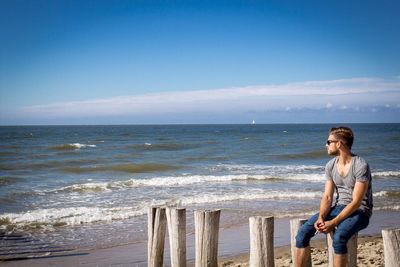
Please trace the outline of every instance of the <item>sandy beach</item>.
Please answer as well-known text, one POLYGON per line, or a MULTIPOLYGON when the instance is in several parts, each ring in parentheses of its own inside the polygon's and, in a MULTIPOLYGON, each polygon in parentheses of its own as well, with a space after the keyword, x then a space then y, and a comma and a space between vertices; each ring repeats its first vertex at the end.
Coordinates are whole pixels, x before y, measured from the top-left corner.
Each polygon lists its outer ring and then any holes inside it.
MULTIPOLYGON (((358 237, 357 260, 357 266, 384 266, 383 245, 381 235, 374 235, 372 236, 366 235, 358 237)), ((323 267, 328 266, 328 257, 326 244, 324 240, 320 240, 312 242, 312 266, 319 266, 323 267)), ((276 247, 274 251, 275 255, 275 267, 285 267, 292 266, 292 262, 290 252, 290 245, 280 247, 276 247)), ((249 255, 246 254, 241 255, 220 261, 219 266, 230 267, 249 266, 249 255)))
MULTIPOLYGON (((29 259, 6 261, 0 262, 0 266, 28 266, 32 267, 39 266, 147 266, 147 242, 141 242, 102 249, 46 253, 34 259, 29 259)), ((384 228, 399 226, 400 216, 399 212, 378 211, 374 215, 368 228, 360 232, 358 243, 358 266, 383 266, 383 249, 381 231, 384 228)), ((244 224, 220 229, 219 248, 219 266, 248 266, 249 250, 249 234, 248 225, 244 224)), ((275 223, 274 243, 275 249, 275 262, 276 266, 290 266, 291 262, 290 249, 289 222, 291 218, 276 218, 275 223)), ((324 235, 321 235, 312 241, 312 252, 313 264, 317 266, 327 266, 327 255, 325 239, 324 235)), ((187 236, 187 258, 189 267, 194 265, 194 233, 188 231, 187 236)), ((168 239, 167 237, 165 244, 164 266, 170 266, 168 239)))
MULTIPOLYGON (((108 249, 104 249, 93 251, 70 254, 69 256, 52 257, 51 255, 44 255, 43 258, 27 260, 2 262, 0 264, 2 266, 146 266, 146 262, 137 262, 134 258, 136 253, 135 249, 135 245, 126 245, 108 249)), ((381 235, 372 235, 359 236, 358 243, 358 247, 357 266, 384 266, 383 247, 382 239, 381 235)), ((312 258, 313 266, 328 266, 328 257, 326 247, 326 243, 322 239, 312 242, 312 258)), ((275 247, 274 253, 275 255, 275 266, 282 267, 291 266, 292 261, 290 253, 290 244, 285 246, 275 247)), ((249 266, 249 254, 247 252, 233 257, 221 257, 219 260, 219 266, 230 267, 249 266)), ((189 266, 194 266, 193 261, 189 261, 189 266)), ((164 264, 169 267, 169 261, 164 264)))

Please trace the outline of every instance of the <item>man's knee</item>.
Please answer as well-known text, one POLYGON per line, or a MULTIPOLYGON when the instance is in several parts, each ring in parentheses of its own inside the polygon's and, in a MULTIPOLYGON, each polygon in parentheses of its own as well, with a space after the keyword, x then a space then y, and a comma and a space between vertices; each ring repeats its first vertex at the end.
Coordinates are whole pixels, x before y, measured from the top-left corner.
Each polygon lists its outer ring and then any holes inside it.
POLYGON ((307 220, 304 224, 300 226, 295 239, 296 239, 296 247, 299 248, 304 248, 309 246, 310 244, 310 240, 315 234, 314 222, 318 219, 318 214, 319 213, 315 214, 307 220))
POLYGON ((335 254, 347 254, 347 243, 350 238, 350 237, 347 236, 346 233, 339 231, 338 231, 334 233, 332 240, 332 244, 335 254))
POLYGON ((310 244, 310 238, 307 230, 306 227, 305 228, 303 224, 303 227, 300 227, 295 238, 296 240, 296 247, 299 248, 304 248, 309 246, 310 244))

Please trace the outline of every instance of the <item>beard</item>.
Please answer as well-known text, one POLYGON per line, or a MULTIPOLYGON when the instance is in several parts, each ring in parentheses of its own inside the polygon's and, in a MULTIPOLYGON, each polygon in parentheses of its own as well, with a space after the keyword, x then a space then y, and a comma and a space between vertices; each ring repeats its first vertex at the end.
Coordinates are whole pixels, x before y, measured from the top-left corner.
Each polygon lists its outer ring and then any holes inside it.
POLYGON ((334 156, 338 156, 339 154, 339 150, 327 150, 328 155, 334 156))

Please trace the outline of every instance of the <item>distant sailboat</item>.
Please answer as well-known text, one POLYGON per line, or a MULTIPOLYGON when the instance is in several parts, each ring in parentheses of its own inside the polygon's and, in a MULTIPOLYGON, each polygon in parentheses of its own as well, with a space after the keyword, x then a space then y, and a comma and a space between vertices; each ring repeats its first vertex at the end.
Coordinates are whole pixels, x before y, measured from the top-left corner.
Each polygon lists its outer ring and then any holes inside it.
POLYGON ((252 124, 255 124, 256 123, 254 119, 252 120, 252 124))

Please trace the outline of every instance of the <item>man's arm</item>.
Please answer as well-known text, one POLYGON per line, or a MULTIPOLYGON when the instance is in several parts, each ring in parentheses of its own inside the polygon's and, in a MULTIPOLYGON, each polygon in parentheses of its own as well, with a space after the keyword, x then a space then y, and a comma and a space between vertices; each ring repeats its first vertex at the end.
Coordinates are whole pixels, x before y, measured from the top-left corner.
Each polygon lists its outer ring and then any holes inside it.
POLYGON ((322 228, 321 229, 322 232, 327 233, 331 232, 334 228, 336 226, 342 221, 349 216, 359 208, 364 197, 367 191, 369 182, 365 181, 366 182, 356 182, 354 188, 352 196, 352 202, 347 205, 335 218, 330 221, 326 221, 322 228))
POLYGON ((331 208, 332 200, 334 192, 335 186, 333 180, 327 180, 325 184, 325 189, 320 204, 320 210, 318 219, 314 225, 314 227, 318 230, 316 231, 321 231, 320 227, 324 225, 324 219, 329 212, 331 208))

